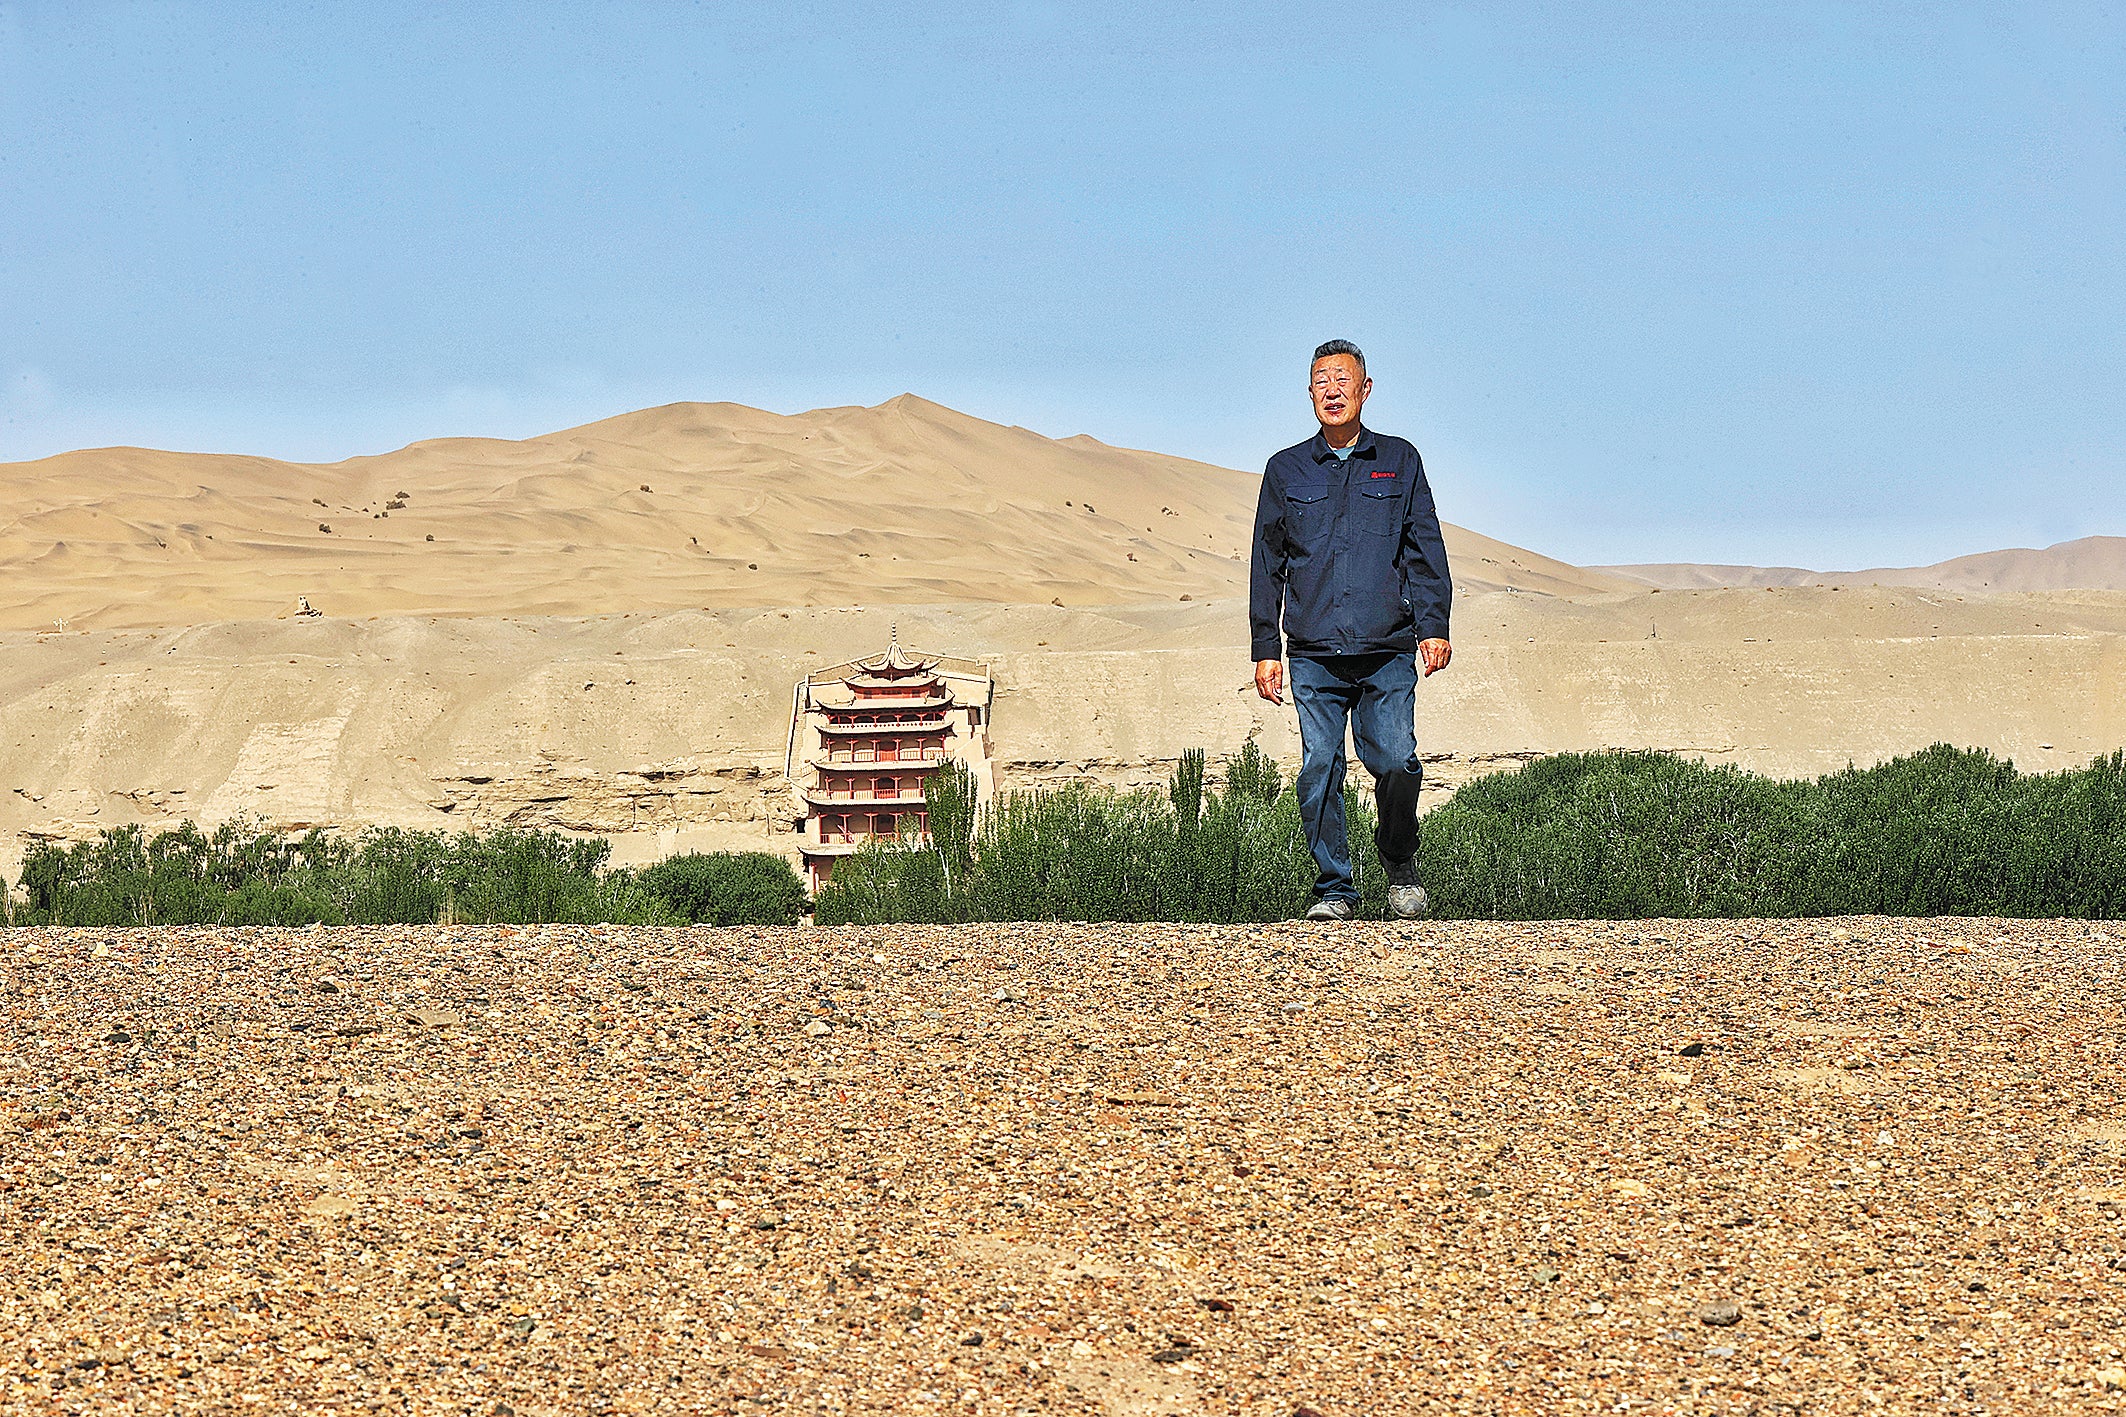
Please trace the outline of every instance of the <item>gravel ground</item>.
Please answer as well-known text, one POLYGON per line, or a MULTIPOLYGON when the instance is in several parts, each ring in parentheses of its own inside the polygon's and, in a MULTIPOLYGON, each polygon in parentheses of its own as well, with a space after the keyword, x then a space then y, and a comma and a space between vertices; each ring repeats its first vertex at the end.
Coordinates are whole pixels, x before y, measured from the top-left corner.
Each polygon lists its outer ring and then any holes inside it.
POLYGON ((1303 1413, 2048 1413, 2126 1408, 2120 1308, 2126 1295, 2126 1121, 2119 1108, 2119 944, 2085 922, 1857 921, 1301 927, 983 927, 716 931, 565 927, 0 933, 8 1043, 0 1062, 0 1408, 10 1411, 1303 1413))

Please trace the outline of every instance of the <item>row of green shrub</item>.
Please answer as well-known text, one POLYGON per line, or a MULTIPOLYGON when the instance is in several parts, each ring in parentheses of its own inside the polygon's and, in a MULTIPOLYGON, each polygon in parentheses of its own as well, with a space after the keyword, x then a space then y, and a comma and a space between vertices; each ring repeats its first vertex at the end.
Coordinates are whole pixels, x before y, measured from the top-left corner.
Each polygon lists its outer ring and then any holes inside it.
POLYGON ((42 842, 25 855, 20 882, 27 903, 4 903, 9 923, 17 925, 252 925, 454 923, 795 924, 808 904, 802 884, 787 862, 766 853, 693 854, 673 857, 641 871, 608 867, 611 842, 544 831, 510 829, 455 835, 376 827, 349 839, 314 831, 294 839, 244 824, 226 823, 210 833, 187 823, 151 836, 137 825, 105 831, 95 839, 69 845, 42 842))
MULTIPOLYGON (((2126 914, 2126 754, 2054 774, 2025 774, 1986 753, 1939 745, 1911 756, 1810 780, 1781 781, 1650 751, 1561 754, 1470 783, 1425 818, 1419 862, 1435 915, 1447 918, 1781 917, 1854 914, 2118 917, 2126 914)), ((1254 921, 1288 918, 1305 909, 1315 875, 1292 794, 1251 741, 1227 762, 1222 791, 1207 789, 1202 754, 1186 755, 1165 792, 1076 787, 1014 795, 977 814, 965 773, 938 774, 930 808, 933 841, 875 845, 839 864, 816 904, 819 923, 1020 919, 1254 921)), ((1386 885, 1370 860, 1371 801, 1351 793, 1346 811, 1365 910, 1381 914, 1386 885)))
MULTIPOLYGON (((1657 753, 1562 754, 1470 783, 1425 818, 1419 864, 1437 917, 1497 919, 1893 915, 2126 917, 2126 753, 2053 774, 2025 774, 1985 753, 1938 745, 1916 755, 1811 780, 1779 781, 1657 753)), ((492 923, 793 924, 808 906, 801 882, 785 861, 764 853, 682 855, 640 871, 609 867, 610 842, 521 829, 452 836, 379 827, 346 839, 313 832, 294 839, 232 823, 208 833, 190 823, 152 836, 132 825, 75 845, 39 844, 25 856, 20 883, 27 903, 5 902, 9 923, 87 925, 492 923)), ((1303 912, 1315 877, 1292 792, 1252 741, 1225 762, 1222 787, 1209 785, 1203 753, 1186 754, 1166 789, 1120 792, 1088 785, 1017 794, 978 808, 972 778, 957 764, 934 776, 927 800, 931 839, 877 843, 840 862, 815 906, 820 924, 1040 919, 1267 922, 1303 912)), ((1371 800, 1354 790, 1345 803, 1364 909, 1381 914, 1386 885, 1370 859, 1371 800)))
MULTIPOLYGON (((1203 753, 1187 752, 1167 789, 1124 792, 1085 783, 1006 796, 977 812, 971 775, 956 763, 933 775, 927 790, 930 842, 874 843, 837 863, 816 904, 820 924, 1027 919, 1229 921, 1284 919, 1305 911, 1314 878, 1293 794, 1282 786, 1278 767, 1250 739, 1226 765, 1224 791, 1207 787, 1203 753)), ((1371 840, 1371 800, 1353 791, 1345 799, 1353 841, 1371 840)), ((1376 873, 1361 871, 1361 891, 1375 897, 1385 890, 1376 873)))
POLYGON ((2126 913, 2126 753, 2057 773, 2025 774, 1986 753, 1938 744, 1920 753, 1815 779, 1780 781, 1653 752, 1561 755, 1470 784, 1427 819, 1421 859, 1444 913, 1470 918, 1823 916, 1848 914, 2118 918, 2126 913))

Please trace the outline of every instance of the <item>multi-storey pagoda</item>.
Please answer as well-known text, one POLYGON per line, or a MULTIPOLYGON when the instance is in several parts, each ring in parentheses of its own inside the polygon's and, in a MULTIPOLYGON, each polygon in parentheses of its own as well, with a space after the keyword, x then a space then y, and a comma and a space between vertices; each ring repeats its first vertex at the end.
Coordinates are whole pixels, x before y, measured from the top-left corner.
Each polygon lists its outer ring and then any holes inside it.
POLYGON ((927 832, 924 784, 946 761, 965 761, 974 775, 979 798, 992 791, 987 728, 995 684, 987 664, 912 653, 899 646, 896 631, 884 653, 809 673, 795 688, 785 770, 803 803, 800 846, 809 887, 815 892, 828 880, 835 859, 853 853, 874 836, 890 839, 927 832))

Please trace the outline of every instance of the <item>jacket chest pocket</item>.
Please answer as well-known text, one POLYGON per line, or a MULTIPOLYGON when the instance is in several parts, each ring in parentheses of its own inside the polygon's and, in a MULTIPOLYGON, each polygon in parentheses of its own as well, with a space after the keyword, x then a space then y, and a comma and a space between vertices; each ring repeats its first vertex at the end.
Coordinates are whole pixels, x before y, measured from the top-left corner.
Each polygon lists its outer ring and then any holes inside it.
POLYGON ((1355 518, 1364 532, 1384 536, 1395 535, 1400 532, 1402 501, 1399 488, 1377 492, 1363 488, 1353 502, 1355 518))
POLYGON ((1286 493, 1284 500, 1284 518, 1290 540, 1303 550, 1319 549, 1329 527, 1331 505, 1327 488, 1301 489, 1286 493))

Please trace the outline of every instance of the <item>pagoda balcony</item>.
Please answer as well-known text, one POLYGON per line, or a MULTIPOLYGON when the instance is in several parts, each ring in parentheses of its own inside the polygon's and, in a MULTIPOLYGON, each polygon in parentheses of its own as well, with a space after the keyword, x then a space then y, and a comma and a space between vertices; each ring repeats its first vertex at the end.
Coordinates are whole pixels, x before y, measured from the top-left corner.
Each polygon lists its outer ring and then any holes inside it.
POLYGON ((940 745, 931 743, 904 751, 881 750, 874 747, 846 748, 806 759, 809 766, 826 770, 844 770, 863 765, 890 764, 913 767, 919 770, 934 768, 951 759, 940 745))
POLYGON ((801 838, 800 851, 807 855, 851 855, 873 841, 888 844, 899 842, 902 838, 899 832, 880 834, 856 831, 816 835, 808 833, 801 838))
POLYGON ((803 791, 825 794, 874 793, 893 796, 893 788, 881 786, 881 782, 906 784, 901 795, 920 795, 923 783, 929 780, 938 764, 884 764, 884 771, 872 772, 873 764, 852 772, 847 765, 833 765, 823 770, 814 781, 804 786, 803 791))

